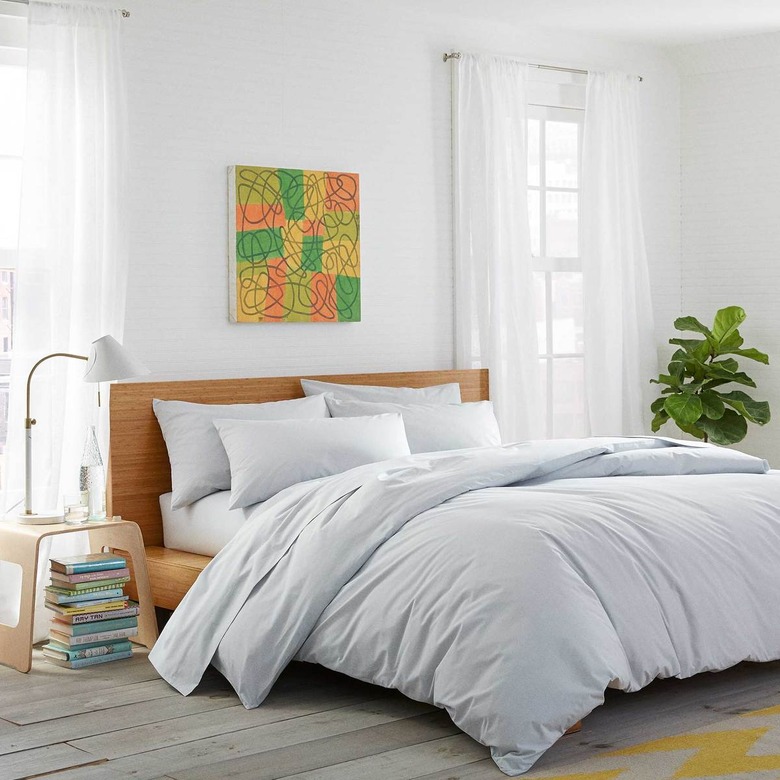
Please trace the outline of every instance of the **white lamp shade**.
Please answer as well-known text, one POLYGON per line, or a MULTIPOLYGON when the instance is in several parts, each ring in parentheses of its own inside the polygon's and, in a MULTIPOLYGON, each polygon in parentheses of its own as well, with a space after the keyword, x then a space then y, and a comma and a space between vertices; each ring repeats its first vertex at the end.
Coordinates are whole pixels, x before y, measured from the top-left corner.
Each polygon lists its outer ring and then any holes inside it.
POLYGON ((89 357, 83 380, 87 382, 95 383, 130 378, 148 374, 149 370, 110 335, 105 335, 92 343, 89 357))

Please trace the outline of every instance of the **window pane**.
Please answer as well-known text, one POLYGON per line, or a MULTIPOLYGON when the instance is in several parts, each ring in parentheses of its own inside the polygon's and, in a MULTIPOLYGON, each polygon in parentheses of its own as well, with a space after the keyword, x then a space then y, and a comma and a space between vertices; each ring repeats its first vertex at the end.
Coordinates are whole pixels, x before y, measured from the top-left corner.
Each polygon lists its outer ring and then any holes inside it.
POLYGON ((550 359, 539 359, 539 374, 542 393, 542 398, 544 407, 541 411, 544 421, 544 435, 550 438, 553 434, 549 427, 549 407, 550 403, 548 374, 550 362, 550 359))
POLYGON ((534 293, 536 320, 538 349, 540 354, 546 354, 548 349, 547 344, 547 322, 545 272, 534 272, 534 293))
POLYGON ((553 352, 559 354, 582 353, 584 349, 583 332, 583 307, 582 272, 552 272, 552 310, 553 352))
POLYGON ((23 130, 25 115, 26 68, 17 66, 0 65, 0 104, 2 108, 2 118, 0 122, 0 155, 22 156, 23 148, 23 130))
POLYGON ((540 192, 537 190, 528 190, 528 199, 529 221, 531 250, 533 256, 538 258, 541 254, 541 225, 540 202, 540 192))
POLYGON ((546 135, 545 140, 546 184, 550 187, 557 187, 576 188, 578 184, 578 139, 579 125, 571 122, 565 122, 547 121, 545 128, 546 135))
POLYGON ((540 121, 536 119, 528 119, 528 184, 531 186, 540 186, 540 121))
POLYGON ((580 437, 586 435, 586 421, 584 383, 584 370, 582 358, 560 358, 553 360, 553 383, 552 392, 553 414, 553 436, 557 438, 562 437, 580 437))
POLYGON ((21 178, 21 159, 0 159, 0 250, 16 250, 18 242, 19 214, 21 178))
POLYGON ((575 257, 579 256, 578 245, 578 197, 577 193, 561 192, 546 192, 546 257, 575 257))

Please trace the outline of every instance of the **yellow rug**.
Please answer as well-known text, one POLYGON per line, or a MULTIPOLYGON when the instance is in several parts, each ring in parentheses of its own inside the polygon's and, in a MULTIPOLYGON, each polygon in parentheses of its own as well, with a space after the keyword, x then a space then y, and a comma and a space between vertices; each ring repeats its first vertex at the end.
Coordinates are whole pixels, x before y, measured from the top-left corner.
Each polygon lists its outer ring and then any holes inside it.
POLYGON ((608 751, 577 763, 575 773, 562 774, 551 771, 533 770, 525 776, 534 780, 675 780, 679 778, 705 780, 780 780, 780 705, 756 710, 723 720, 709 726, 672 736, 652 740, 615 751, 608 751))

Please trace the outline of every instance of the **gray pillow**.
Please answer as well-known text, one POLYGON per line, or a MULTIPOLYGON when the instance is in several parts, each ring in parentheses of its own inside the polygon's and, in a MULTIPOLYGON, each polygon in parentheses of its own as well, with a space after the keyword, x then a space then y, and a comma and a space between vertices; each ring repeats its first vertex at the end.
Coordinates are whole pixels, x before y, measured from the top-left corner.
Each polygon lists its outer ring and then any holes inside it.
POLYGON ((179 401, 153 400, 153 407, 167 447, 171 467, 172 489, 172 509, 184 507, 205 496, 231 487, 230 467, 227 455, 213 423, 215 419, 264 420, 329 418, 329 413, 322 394, 312 397, 257 404, 201 404, 179 401))
POLYGON ((353 400, 373 402, 418 403, 440 404, 461 403, 460 385, 456 383, 451 383, 420 388, 352 385, 326 382, 308 379, 301 379, 301 384, 304 394, 308 396, 323 393, 328 393, 340 400, 353 400))
POLYGON ((242 508, 270 498, 280 491, 297 483, 340 473, 359 466, 410 455, 402 420, 400 414, 382 414, 377 416, 342 419, 257 421, 215 420, 214 425, 220 436, 229 457, 232 483, 230 509, 242 508))
POLYGON ((501 438, 492 403, 488 401, 458 404, 378 403, 338 400, 327 394, 326 401, 333 418, 353 417, 386 413, 398 413, 402 416, 411 453, 432 452, 476 447, 497 446, 501 444, 501 438))

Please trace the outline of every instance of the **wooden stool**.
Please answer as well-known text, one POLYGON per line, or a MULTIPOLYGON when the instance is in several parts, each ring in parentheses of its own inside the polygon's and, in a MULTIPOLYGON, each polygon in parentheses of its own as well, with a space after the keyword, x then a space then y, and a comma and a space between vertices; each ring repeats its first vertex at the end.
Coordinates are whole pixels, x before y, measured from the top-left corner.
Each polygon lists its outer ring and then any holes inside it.
POLYGON ((28 525, 13 523, 0 523, 0 560, 18 564, 22 570, 22 583, 18 624, 12 627, 0 623, 0 663, 26 673, 31 669, 32 659, 33 629, 40 541, 44 538, 69 533, 88 532, 91 552, 101 552, 104 547, 127 552, 139 600, 138 635, 130 640, 152 649, 158 635, 156 619, 149 583, 143 539, 139 527, 131 521, 118 521, 72 525, 61 523, 49 525, 28 525))

